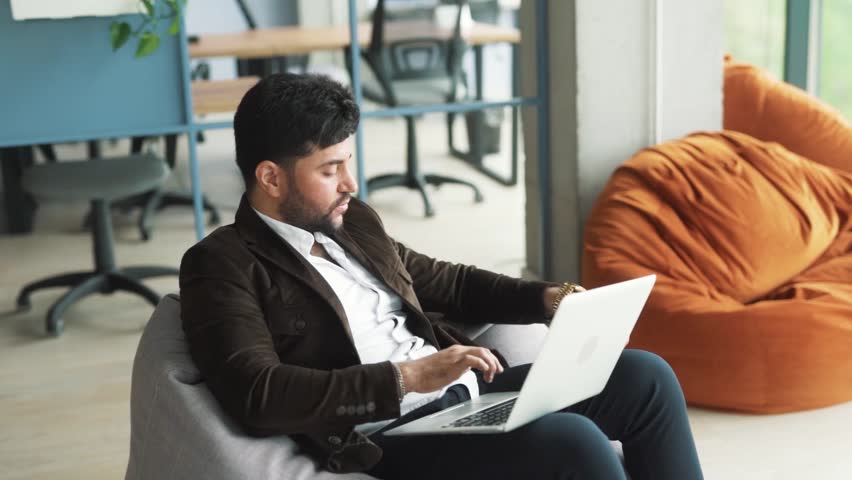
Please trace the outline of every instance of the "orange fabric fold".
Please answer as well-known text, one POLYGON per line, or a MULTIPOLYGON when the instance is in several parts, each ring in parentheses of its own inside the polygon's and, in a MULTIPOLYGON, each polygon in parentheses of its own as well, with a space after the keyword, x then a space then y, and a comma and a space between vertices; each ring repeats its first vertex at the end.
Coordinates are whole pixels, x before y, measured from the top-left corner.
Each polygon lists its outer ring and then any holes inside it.
POLYGON ((724 108, 723 129, 742 132, 765 141, 780 143, 791 151, 824 165, 852 173, 852 123, 839 111, 795 86, 778 80, 768 73, 754 66, 737 62, 726 55, 724 66, 724 108))

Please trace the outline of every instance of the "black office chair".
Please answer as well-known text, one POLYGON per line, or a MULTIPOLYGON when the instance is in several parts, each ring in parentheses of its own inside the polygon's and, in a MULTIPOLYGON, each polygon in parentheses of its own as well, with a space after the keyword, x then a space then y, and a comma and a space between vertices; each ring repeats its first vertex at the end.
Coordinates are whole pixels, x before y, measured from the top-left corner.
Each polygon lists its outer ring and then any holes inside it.
MULTIPOLYGON (((422 37, 399 40, 386 40, 386 13, 384 0, 379 0, 373 13, 371 39, 369 46, 361 51, 364 62, 371 75, 364 75, 362 85, 365 98, 389 106, 420 105, 453 102, 457 100, 462 82, 462 60, 467 47, 461 36, 461 17, 463 1, 458 2, 460 8, 457 16, 453 33, 449 39, 422 37)), ((369 179, 367 184, 370 192, 394 186, 402 186, 420 191, 424 204, 425 216, 430 217, 435 214, 425 188, 426 185, 460 184, 472 188, 475 202, 480 202, 484 199, 478 188, 470 182, 445 175, 425 174, 420 171, 416 140, 415 115, 406 115, 407 151, 407 168, 404 173, 380 175, 369 179)), ((351 74, 352 70, 351 55, 347 54, 346 61, 351 74)))
POLYGON ((30 295, 37 290, 56 287, 71 287, 68 291, 55 302, 47 313, 46 328, 49 333, 57 336, 61 334, 64 324, 62 316, 69 306, 86 296, 95 293, 109 294, 119 290, 139 294, 153 305, 157 305, 161 296, 145 285, 140 280, 151 277, 178 274, 178 270, 172 267, 148 266, 117 268, 114 257, 111 218, 109 205, 115 199, 137 194, 157 188, 167 177, 169 170, 161 159, 148 154, 109 159, 50 163, 31 167, 24 171, 21 180, 22 188, 37 198, 64 201, 87 200, 91 202, 91 231, 93 239, 94 270, 68 273, 52 276, 29 284, 23 287, 17 299, 18 311, 27 311, 31 306, 30 295))

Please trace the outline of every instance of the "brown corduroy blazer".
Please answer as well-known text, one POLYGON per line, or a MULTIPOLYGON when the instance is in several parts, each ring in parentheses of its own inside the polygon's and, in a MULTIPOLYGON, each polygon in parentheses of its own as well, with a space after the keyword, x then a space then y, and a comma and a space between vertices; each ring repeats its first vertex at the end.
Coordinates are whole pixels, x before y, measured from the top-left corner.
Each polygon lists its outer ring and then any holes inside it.
MULTIPOLYGON (((181 319, 192 356, 208 386, 225 411, 251 434, 260 436, 289 435, 324 467, 333 472, 366 471, 381 459, 381 449, 353 428, 358 424, 396 418, 401 414, 395 377, 391 363, 362 364, 356 351, 344 309, 332 289, 312 266, 263 222, 243 197, 234 223, 218 229, 185 252, 180 269, 181 319)), ((341 229, 333 238, 345 251, 402 298, 408 317, 406 324, 412 332, 441 349, 457 343, 474 344, 452 327, 452 322, 525 324, 543 321, 543 291, 549 284, 515 279, 471 267, 434 260, 405 247, 388 236, 377 214, 368 205, 353 198, 341 229), (441 313, 443 322, 423 311, 441 313)))

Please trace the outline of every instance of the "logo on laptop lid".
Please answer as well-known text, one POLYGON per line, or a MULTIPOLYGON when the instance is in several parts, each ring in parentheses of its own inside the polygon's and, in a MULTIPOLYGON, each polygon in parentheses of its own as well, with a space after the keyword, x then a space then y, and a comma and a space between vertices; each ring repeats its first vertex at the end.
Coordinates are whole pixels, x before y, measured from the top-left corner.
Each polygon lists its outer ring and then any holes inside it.
POLYGON ((583 364, 590 358, 598 348, 599 338, 598 336, 593 336, 586 341, 581 350, 577 358, 577 364, 583 364))

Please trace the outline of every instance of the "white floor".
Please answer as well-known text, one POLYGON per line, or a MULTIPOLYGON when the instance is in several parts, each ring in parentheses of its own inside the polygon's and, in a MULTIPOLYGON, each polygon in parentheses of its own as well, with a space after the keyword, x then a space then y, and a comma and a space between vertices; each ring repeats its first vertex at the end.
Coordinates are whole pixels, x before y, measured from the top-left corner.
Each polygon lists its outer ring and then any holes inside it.
MULTIPOLYGON (((0 317, 0 479, 113 478, 123 477, 129 439, 128 401, 131 362, 140 333, 152 308, 132 295, 93 296, 68 310, 65 334, 56 340, 43 336, 43 317, 50 304, 61 292, 51 291, 36 295, 32 312, 0 317)), ((442 117, 432 116, 421 121, 419 132, 423 169, 462 176, 480 185, 487 201, 474 205, 469 189, 449 185, 432 193, 437 217, 422 219, 422 206, 418 194, 400 188, 378 192, 369 200, 381 212, 389 232, 410 246, 443 259, 467 263, 517 276, 525 262, 523 181, 516 187, 501 187, 457 161, 447 158, 442 117)), ((826 409, 778 416, 757 416, 691 409, 690 417, 707 479, 852 479, 852 403, 826 409)), ((44 204, 37 218, 36 235, 0 237, 0 311, 12 309, 18 288, 26 282, 61 271, 89 268, 91 247, 88 235, 79 228, 86 206, 44 204)), ((116 255, 120 264, 154 264, 177 265, 182 254, 195 240, 190 211, 178 207, 159 213, 152 241, 142 243, 134 226, 136 214, 116 214, 116 255)), ((207 141, 200 146, 203 186, 229 223, 242 187, 233 162, 231 131, 207 132, 207 141)), ((404 162, 404 128, 399 120, 369 120, 366 125, 368 175, 401 169, 404 162)), ((176 278, 152 280, 149 284, 163 293, 177 290, 176 278)), ((177 184, 188 185, 184 152, 174 179, 177 184)), ((83 153, 81 146, 70 146, 59 152, 64 157, 83 153)), ((508 157, 498 156, 490 161, 497 167, 507 167, 508 157)), ((119 143, 114 151, 124 151, 126 143, 119 143)))

